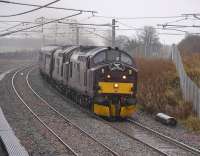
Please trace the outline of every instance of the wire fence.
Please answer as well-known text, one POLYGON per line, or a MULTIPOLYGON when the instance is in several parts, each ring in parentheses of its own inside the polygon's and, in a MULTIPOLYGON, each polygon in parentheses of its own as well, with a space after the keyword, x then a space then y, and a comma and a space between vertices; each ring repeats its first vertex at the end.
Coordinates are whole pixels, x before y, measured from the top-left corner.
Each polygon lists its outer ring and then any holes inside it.
POLYGON ((195 112, 198 117, 200 117, 200 90, 197 86, 189 77, 185 71, 182 61, 182 59, 179 51, 177 47, 175 46, 173 46, 172 49, 172 60, 176 66, 177 71, 179 75, 180 80, 180 84, 182 92, 183 97, 186 102, 191 102, 193 107, 193 111, 195 112))
POLYGON ((136 57, 154 58, 167 59, 171 59, 171 54, 170 47, 166 46, 155 46, 157 45, 153 46, 153 45, 150 46, 141 45, 137 47, 132 51, 133 56, 136 57))

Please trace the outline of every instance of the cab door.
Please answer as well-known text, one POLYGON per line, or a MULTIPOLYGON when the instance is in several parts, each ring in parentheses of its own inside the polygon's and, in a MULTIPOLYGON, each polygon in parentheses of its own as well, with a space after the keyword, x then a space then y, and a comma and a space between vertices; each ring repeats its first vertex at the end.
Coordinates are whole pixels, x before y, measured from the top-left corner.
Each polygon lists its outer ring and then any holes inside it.
POLYGON ((63 79, 64 85, 67 85, 68 84, 69 76, 70 72, 69 74, 69 62, 65 62, 63 65, 63 79))

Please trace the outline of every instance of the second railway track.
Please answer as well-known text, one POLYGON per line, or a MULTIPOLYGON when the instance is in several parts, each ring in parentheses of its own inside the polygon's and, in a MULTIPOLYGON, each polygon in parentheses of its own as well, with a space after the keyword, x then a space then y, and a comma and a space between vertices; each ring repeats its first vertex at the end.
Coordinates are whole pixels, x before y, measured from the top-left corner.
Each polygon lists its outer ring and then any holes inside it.
POLYGON ((34 91, 31 87, 28 81, 28 75, 30 71, 30 68, 26 67, 28 68, 18 70, 13 76, 12 79, 12 85, 15 92, 18 97, 21 101, 26 107, 41 124, 52 134, 58 139, 61 144, 65 146, 68 151, 67 155, 110 155, 119 156, 119 154, 97 140, 68 119, 56 110, 51 106, 35 92, 34 91))

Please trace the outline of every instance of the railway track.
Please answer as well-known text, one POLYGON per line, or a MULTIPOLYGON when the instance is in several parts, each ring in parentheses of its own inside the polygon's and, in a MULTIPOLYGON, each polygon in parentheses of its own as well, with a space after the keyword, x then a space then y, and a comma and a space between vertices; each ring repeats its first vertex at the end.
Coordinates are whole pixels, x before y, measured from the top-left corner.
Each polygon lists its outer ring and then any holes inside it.
MULTIPOLYGON (((59 112, 46 101, 35 92, 28 81, 28 79, 29 73, 34 69, 28 70, 26 70, 30 67, 26 67, 15 72, 12 78, 12 86, 17 96, 20 100, 32 114, 52 135, 68 150, 69 150, 71 155, 75 155, 75 156, 88 154, 90 153, 83 153, 86 151, 82 151, 77 149, 76 150, 71 147, 73 145, 69 145, 67 139, 62 135, 68 127, 70 130, 71 128, 76 129, 76 130, 79 134, 81 137, 82 142, 83 140, 84 139, 89 140, 89 142, 93 144, 89 145, 94 148, 93 146, 94 145, 98 146, 98 150, 94 149, 101 153, 97 154, 100 155, 109 155, 118 156, 120 155, 107 146, 103 144, 99 141, 97 140, 85 131, 79 127, 79 126, 72 122, 66 117, 59 112), (46 119, 52 117, 50 116, 54 116, 54 117, 53 121, 59 128, 60 124, 65 124, 65 129, 52 128, 52 122, 50 122, 46 119), (24 87, 20 87, 16 86, 16 79, 21 80, 19 81, 25 80, 25 84, 24 85, 26 90, 20 89, 24 87), (29 98, 34 96, 35 100, 31 102, 29 98), (42 110, 38 110, 41 109, 48 111, 44 114, 42 110), (37 103, 37 105, 36 105, 32 103, 37 103), (29 92, 28 90, 29 87, 29 92)), ((87 152, 91 152, 93 151, 89 151, 87 152)), ((86 148, 89 149, 89 147, 86 148)))
MULTIPOLYGON (((167 154, 166 153, 161 151, 156 148, 154 148, 154 147, 150 145, 145 143, 146 142, 143 142, 140 140, 134 137, 127 133, 126 133, 118 128, 115 127, 117 126, 111 125, 113 124, 109 122, 91 113, 91 112, 84 108, 78 105, 74 105, 80 109, 84 112, 90 116, 91 116, 101 121, 107 125, 108 125, 121 133, 126 136, 134 140, 135 141, 139 142, 143 144, 145 144, 145 146, 147 146, 155 151, 161 155, 163 155, 167 156, 167 154)), ((59 93, 58 95, 62 98, 65 99, 67 99, 64 95, 60 94, 60 89, 59 91, 58 88, 53 88, 56 89, 59 93)), ((39 97, 38 92, 37 94, 35 90, 33 90, 33 89, 30 84, 28 80, 28 76, 27 79, 29 85, 32 89, 33 92, 35 92, 39 97)))
MULTIPOLYGON (((162 155, 167 155, 165 156, 172 155, 199 155, 200 153, 200 151, 199 150, 184 144, 157 132, 152 130, 151 129, 140 124, 136 122, 131 119, 127 119, 128 123, 127 122, 123 123, 122 122, 118 124, 109 122, 97 116, 96 116, 89 111, 78 105, 75 106, 77 107, 89 115, 94 117, 115 129, 121 133, 137 141, 142 143, 156 151, 162 155), (133 131, 129 131, 128 133, 127 129, 132 129, 129 127, 133 127, 133 131), (123 129, 122 127, 121 125, 123 125, 123 129)), ((60 94, 59 94, 62 98, 66 99, 66 97, 60 94)), ((37 93, 32 89, 33 92, 37 93)), ((28 77, 27 76, 27 81, 28 81, 28 77)), ((31 87, 29 82, 29 85, 31 87)))
MULTIPOLYGON (((152 135, 157 137, 163 140, 166 140, 164 141, 169 143, 169 145, 167 146, 162 146, 164 147, 157 145, 158 147, 158 149, 166 151, 166 153, 169 153, 169 155, 173 155, 173 153, 177 153, 181 150, 184 151, 188 151, 184 153, 186 154, 196 155, 200 155, 200 150, 199 150, 195 148, 185 144, 177 140, 160 133, 152 129, 141 124, 137 122, 132 119, 127 119, 128 122, 134 125, 134 128, 138 127, 141 131, 142 128, 144 130, 141 132, 139 132, 140 138, 141 140, 145 140, 145 135, 146 137, 147 138, 152 136, 152 135), (170 149, 173 149, 171 153, 170 149), (170 150, 167 150, 168 149, 170 150)), ((151 142, 149 142, 149 144, 154 144, 151 142)), ((136 131, 138 131, 137 129, 136 131)))

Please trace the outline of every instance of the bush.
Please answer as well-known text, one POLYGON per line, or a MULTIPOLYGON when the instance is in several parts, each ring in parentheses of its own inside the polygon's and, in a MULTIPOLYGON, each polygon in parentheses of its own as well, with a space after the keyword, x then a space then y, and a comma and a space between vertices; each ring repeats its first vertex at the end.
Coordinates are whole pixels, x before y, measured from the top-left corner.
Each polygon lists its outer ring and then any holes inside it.
POLYGON ((189 116, 185 122, 185 124, 189 129, 193 131, 200 132, 200 119, 196 117, 192 116, 189 116))
POLYGON ((200 86, 200 60, 199 62, 200 58, 200 54, 196 53, 192 53, 189 55, 182 55, 184 67, 186 71, 186 72, 191 79, 192 80, 195 82, 195 85, 196 83, 199 88, 200 86))
POLYGON ((184 102, 182 98, 179 81, 179 78, 176 72, 176 69, 173 63, 170 61, 159 59, 148 59, 138 58, 136 62, 137 62, 139 68, 138 81, 138 103, 142 105, 145 110, 150 113, 155 113, 162 112, 170 115, 180 119, 184 119, 188 117, 191 113, 192 112, 192 108, 191 104, 187 103, 184 102))

